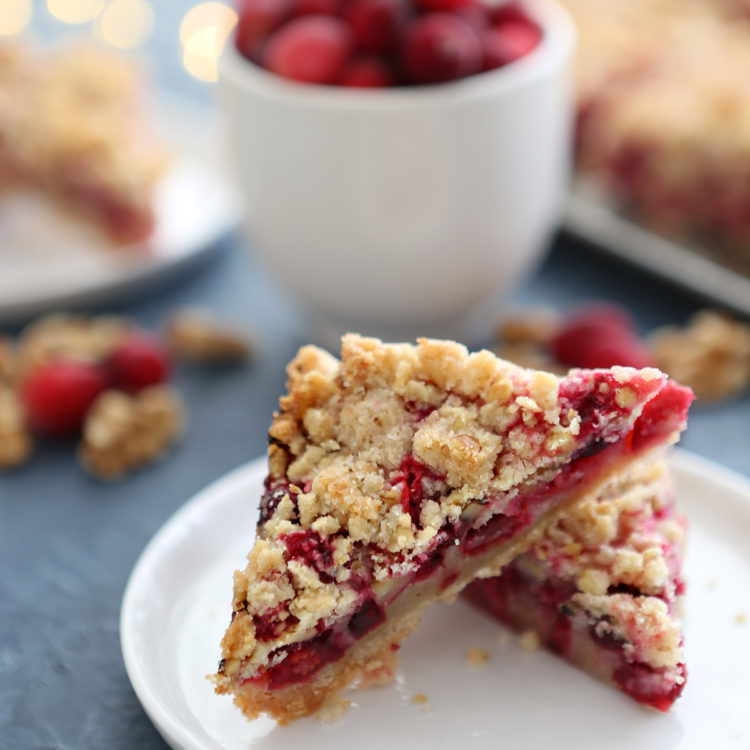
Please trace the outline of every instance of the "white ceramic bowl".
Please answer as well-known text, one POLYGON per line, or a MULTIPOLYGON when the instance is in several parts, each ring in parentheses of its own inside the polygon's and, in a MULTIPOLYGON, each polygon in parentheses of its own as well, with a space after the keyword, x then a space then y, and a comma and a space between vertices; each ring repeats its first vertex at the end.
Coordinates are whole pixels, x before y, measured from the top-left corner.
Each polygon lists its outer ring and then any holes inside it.
POLYGON ((231 46, 222 58, 220 95, 229 126, 229 146, 245 199, 245 222, 251 246, 311 311, 321 339, 330 340, 349 329, 390 339, 409 339, 419 334, 461 337, 461 326, 477 304, 495 292, 511 289, 537 264, 557 221, 569 173, 572 104, 567 73, 575 42, 574 26, 563 8, 546 0, 531 0, 528 9, 544 30, 543 42, 528 56, 506 67, 443 85, 366 90, 309 85, 286 81, 246 61, 231 46))

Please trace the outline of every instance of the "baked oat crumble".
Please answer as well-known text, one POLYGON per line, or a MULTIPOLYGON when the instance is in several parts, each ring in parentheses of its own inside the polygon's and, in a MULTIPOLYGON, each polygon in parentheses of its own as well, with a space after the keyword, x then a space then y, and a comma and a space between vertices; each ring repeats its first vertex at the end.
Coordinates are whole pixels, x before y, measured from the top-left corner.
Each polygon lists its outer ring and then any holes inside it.
POLYGON ((103 479, 116 479, 142 465, 161 457, 182 432, 184 420, 183 408, 177 395, 168 387, 157 386, 144 389, 134 396, 113 390, 104 392, 93 404, 84 424, 82 443, 79 448, 79 456, 84 467, 92 474, 103 479))
POLYGON ((208 311, 200 309, 186 309, 178 312, 171 317, 167 325, 167 338, 174 352, 181 358, 198 363, 228 363, 246 360, 252 353, 252 347, 247 336, 228 326, 219 320, 208 311))

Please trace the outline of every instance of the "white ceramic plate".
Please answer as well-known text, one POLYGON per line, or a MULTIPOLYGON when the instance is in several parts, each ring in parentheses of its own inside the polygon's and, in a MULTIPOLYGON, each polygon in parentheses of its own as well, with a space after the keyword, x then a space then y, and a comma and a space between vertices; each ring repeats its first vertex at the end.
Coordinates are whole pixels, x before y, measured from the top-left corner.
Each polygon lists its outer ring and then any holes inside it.
POLYGON ((174 273, 216 247, 216 241, 235 226, 239 217, 239 200, 233 187, 226 179, 217 152, 218 129, 207 108, 164 92, 157 94, 156 129, 171 157, 169 168, 157 185, 155 197, 156 226, 153 235, 141 245, 115 248, 107 246, 103 236, 84 222, 72 219, 32 192, 6 194, 0 202, 0 323, 14 322, 51 309, 74 305, 107 303, 124 293, 136 290, 174 273))
POLYGON ((369 750, 395 748, 586 748, 747 748, 750 741, 750 647, 750 623, 737 622, 737 616, 750 611, 750 482, 692 453, 677 452, 674 459, 681 506, 692 522, 686 570, 688 581, 686 637, 689 680, 683 696, 668 715, 646 710, 615 690, 592 679, 544 651, 529 653, 490 619, 461 602, 430 609, 417 632, 404 644, 400 671, 395 685, 350 695, 355 703, 338 723, 324 724, 306 718, 284 728, 265 718, 248 724, 229 698, 215 695, 204 675, 217 668, 219 641, 229 618, 233 569, 241 566, 253 538, 257 504, 266 470, 263 458, 240 468, 204 490, 184 507, 158 532, 137 563, 125 592, 121 617, 121 639, 126 668, 140 701, 167 742, 178 750, 316 748, 369 750), (467 665, 466 649, 480 646, 490 654, 489 663, 478 668, 467 665), (430 713, 410 699, 417 693, 426 694, 433 709, 430 713))

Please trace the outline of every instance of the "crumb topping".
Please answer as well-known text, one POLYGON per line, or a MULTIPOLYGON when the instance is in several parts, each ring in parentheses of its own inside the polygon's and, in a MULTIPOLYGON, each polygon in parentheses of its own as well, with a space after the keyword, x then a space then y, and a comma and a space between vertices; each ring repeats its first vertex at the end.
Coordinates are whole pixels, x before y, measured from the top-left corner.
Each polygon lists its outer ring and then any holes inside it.
POLYGON ((160 457, 181 433, 184 419, 182 406, 176 394, 165 386, 153 386, 144 389, 133 396, 114 390, 104 391, 92 404, 85 420, 79 454, 82 463, 90 473, 104 479, 116 479, 138 467, 160 457))
POLYGON ((634 587, 643 594, 661 596, 671 587, 670 598, 674 596, 674 577, 684 544, 685 528, 682 519, 666 511, 672 507, 673 492, 668 469, 664 461, 638 465, 631 473, 610 484, 602 494, 581 504, 548 528, 544 536, 530 551, 554 570, 556 575, 575 580, 581 593, 603 596, 610 587, 622 585, 634 587))
POLYGON ((304 347, 288 368, 288 395, 283 396, 269 433, 269 474, 261 510, 258 537, 245 569, 235 575, 233 617, 223 641, 223 674, 262 667, 275 649, 303 640, 336 622, 360 603, 358 581, 380 582, 415 570, 449 523, 462 521, 479 525, 511 503, 518 494, 548 480, 557 468, 569 462, 584 440, 613 441, 629 430, 647 400, 663 386, 666 378, 656 370, 573 371, 567 378, 523 369, 484 351, 470 354, 458 343, 422 339, 417 345, 389 344, 351 334, 343 338, 341 361, 314 347, 304 347), (262 638, 257 626, 273 621, 272 638, 262 638), (583 433, 582 413, 596 434, 583 433))

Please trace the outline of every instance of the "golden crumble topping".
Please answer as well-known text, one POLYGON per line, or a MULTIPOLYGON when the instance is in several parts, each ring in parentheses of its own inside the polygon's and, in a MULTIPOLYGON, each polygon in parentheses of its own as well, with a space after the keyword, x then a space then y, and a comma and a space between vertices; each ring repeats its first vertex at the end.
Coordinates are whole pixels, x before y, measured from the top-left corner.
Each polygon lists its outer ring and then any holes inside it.
POLYGON ((0 381, 0 469, 12 468, 26 462, 33 449, 33 442, 25 422, 25 416, 21 405, 15 392, 0 381))
POLYGON ((182 432, 184 418, 181 403, 173 390, 163 386, 153 386, 142 390, 134 396, 113 390, 103 392, 91 406, 84 425, 79 455, 84 467, 91 473, 103 479, 116 479, 142 465, 160 457, 182 432))
POLYGON ((666 539, 673 550, 681 554, 684 544, 685 529, 681 520, 670 513, 663 513, 672 506, 672 487, 668 467, 661 461, 637 466, 628 474, 611 483, 601 495, 582 503, 547 529, 545 536, 530 550, 536 557, 554 568, 559 575, 576 580, 580 591, 592 595, 604 595, 610 587, 622 584, 636 588, 645 595, 660 595, 672 585, 672 570, 662 545, 666 539))
POLYGON ((245 360, 252 352, 252 348, 247 337, 218 320, 209 311, 198 309, 185 309, 173 315, 167 324, 167 337, 173 351, 179 356, 187 360, 200 363, 227 363, 245 360))
MULTIPOLYGON (((222 675, 227 677, 263 666, 275 649, 307 639, 321 622, 332 623, 352 612, 359 594, 351 587, 343 585, 358 567, 360 550, 366 549, 375 586, 413 570, 447 522, 467 519, 479 526, 510 503, 522 489, 546 482, 576 452, 582 417, 561 394, 561 379, 551 373, 529 371, 482 351, 471 354, 457 343, 422 339, 417 345, 389 344, 351 334, 343 337, 341 361, 314 347, 303 347, 288 368, 288 395, 283 396, 269 432, 269 475, 257 540, 248 557, 248 566, 234 575, 233 617, 223 641, 222 675), (287 543, 297 532, 308 544, 330 546, 331 565, 324 572, 312 561, 288 552, 287 543), (425 502, 412 513, 404 505, 410 461, 420 466, 425 502), (255 631, 258 616, 274 623, 274 637, 260 637, 255 631)), ((612 369, 601 383, 588 371, 574 371, 566 382, 580 387, 582 393, 596 391, 605 436, 630 427, 649 397, 664 385, 664 376, 656 370, 612 369)))

